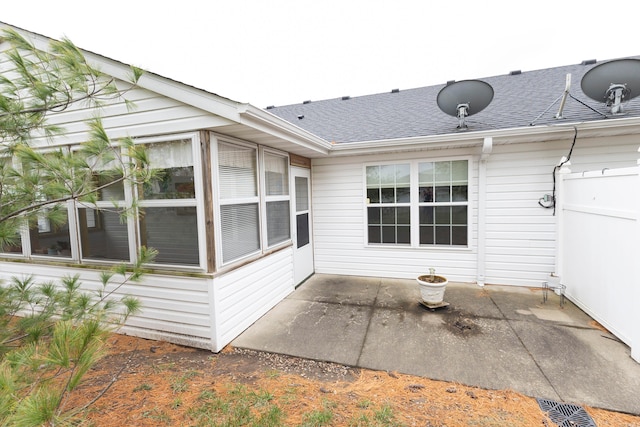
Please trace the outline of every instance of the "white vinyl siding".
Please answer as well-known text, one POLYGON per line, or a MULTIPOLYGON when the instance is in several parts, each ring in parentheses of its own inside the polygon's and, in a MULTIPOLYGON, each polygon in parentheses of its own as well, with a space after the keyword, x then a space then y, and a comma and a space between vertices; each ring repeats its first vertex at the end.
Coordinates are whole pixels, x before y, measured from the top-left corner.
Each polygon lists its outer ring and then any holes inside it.
MULTIPOLYGON (((209 290, 212 286, 210 278, 195 278, 146 274, 141 282, 136 283, 130 282, 118 289, 113 296, 117 298, 127 295, 140 299, 142 307, 141 312, 129 318, 121 332, 145 338, 160 339, 178 344, 214 350, 215 344, 212 338, 213 313, 209 299, 209 290)), ((22 277, 31 274, 39 283, 48 282, 56 283, 61 276, 79 274, 83 287, 87 289, 97 289, 100 285, 100 271, 83 268, 76 269, 66 266, 62 267, 58 266, 16 263, 0 263, 0 280, 8 281, 12 276, 22 277)))
MULTIPOLYGON (((553 187, 552 170, 570 150, 571 138, 566 140, 540 143, 496 145, 487 163, 486 228, 486 272, 485 283, 490 284, 509 284, 527 286, 539 286, 555 270, 556 220, 552 210, 539 207, 538 200, 546 194, 552 194, 553 187)), ((638 142, 631 136, 604 138, 582 138, 579 133, 571 159, 571 168, 574 172, 596 169, 634 166, 636 162, 638 142)))
POLYGON ((293 251, 290 247, 272 254, 214 279, 217 313, 217 336, 216 341, 220 349, 227 344, 279 302, 294 290, 293 275, 293 251))
POLYGON ((433 265, 439 272, 447 272, 450 280, 474 281, 476 271, 475 236, 472 232, 468 247, 413 247, 398 245, 367 245, 367 225, 366 204, 363 210, 363 202, 366 198, 366 165, 410 163, 414 159, 444 160, 448 161, 458 156, 469 159, 470 172, 469 179, 469 227, 475 229, 475 210, 477 170, 477 163, 471 160, 463 150, 452 150, 444 154, 439 152, 437 157, 431 152, 407 155, 400 153, 385 155, 315 159, 312 166, 312 201, 314 224, 314 251, 316 272, 323 273, 404 278, 413 278, 433 265))

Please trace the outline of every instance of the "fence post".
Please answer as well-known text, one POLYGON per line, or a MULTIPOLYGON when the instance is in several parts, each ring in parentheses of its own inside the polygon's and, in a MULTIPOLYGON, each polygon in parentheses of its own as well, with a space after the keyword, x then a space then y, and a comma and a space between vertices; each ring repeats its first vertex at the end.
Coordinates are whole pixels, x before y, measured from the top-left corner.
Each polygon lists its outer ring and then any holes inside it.
MULTIPOLYGON (((554 202, 555 206, 554 207, 556 218, 556 242, 555 265, 555 270, 553 274, 559 278, 559 284, 563 284, 564 272, 564 248, 565 244, 564 239, 564 201, 565 192, 564 194, 565 177, 572 172, 569 167, 570 162, 565 162, 558 172, 556 187, 556 193, 554 202)), ((563 156, 561 163, 566 160, 563 156)))
MULTIPOLYGON (((635 238, 631 240, 635 242, 636 252, 640 252, 640 154, 637 163, 637 174, 636 179, 635 190, 631 193, 635 195, 636 201, 635 205, 636 211, 636 223, 635 238)), ((633 329, 630 348, 631 352, 631 356, 636 362, 640 363, 640 328, 636 327, 633 329)), ((636 264, 635 279, 635 285, 633 288, 635 292, 635 301, 640 301, 640 266, 636 264)), ((634 314, 635 316, 635 325, 640 325, 640 311, 636 310, 634 314)), ((638 151, 640 153, 640 148, 639 146, 638 151)))

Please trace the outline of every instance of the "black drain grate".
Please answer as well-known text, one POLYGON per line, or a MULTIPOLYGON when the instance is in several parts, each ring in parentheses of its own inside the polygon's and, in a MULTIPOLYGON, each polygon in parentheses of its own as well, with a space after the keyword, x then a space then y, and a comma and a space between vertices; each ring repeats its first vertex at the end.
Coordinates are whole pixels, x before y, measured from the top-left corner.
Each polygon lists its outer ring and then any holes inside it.
POLYGON ((550 418, 550 419, 560 427, 597 427, 593 420, 582 407, 576 405, 557 402, 538 398, 537 400, 540 407, 550 418))

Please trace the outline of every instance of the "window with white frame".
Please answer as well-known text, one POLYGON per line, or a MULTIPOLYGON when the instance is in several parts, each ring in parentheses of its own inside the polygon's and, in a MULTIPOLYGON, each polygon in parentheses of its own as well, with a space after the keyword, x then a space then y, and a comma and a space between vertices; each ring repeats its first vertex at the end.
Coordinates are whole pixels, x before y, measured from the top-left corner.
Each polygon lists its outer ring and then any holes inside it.
POLYGON ((368 243, 373 244, 411 244, 410 221, 410 164, 389 164, 382 165, 367 166, 366 174, 368 206, 367 210, 368 224, 368 243))
POLYGON ((23 246, 29 248, 24 254, 68 257, 77 262, 88 261, 133 261, 140 244, 157 249, 158 253, 154 263, 188 267, 201 266, 204 258, 201 252, 198 230, 203 228, 201 207, 197 200, 197 195, 201 190, 201 175, 195 134, 146 139, 138 142, 147 146, 150 167, 155 171, 154 179, 138 188, 134 188, 125 180, 118 180, 118 176, 106 175, 110 165, 96 167, 95 179, 99 189, 96 203, 87 203, 71 201, 47 208, 57 210, 55 223, 44 217, 29 225, 29 230, 22 234, 21 244, 6 248, 0 248, 5 253, 21 251, 23 246), (138 197, 139 217, 124 214, 126 208, 132 208, 134 197, 138 197), (73 253, 73 246, 78 248, 79 252, 73 253))
POLYGON ((372 165, 366 165, 367 243, 373 245, 440 246, 466 246, 468 242, 468 160, 451 160, 449 161, 415 161, 403 163, 372 165))
POLYGON ((199 247, 198 220, 193 149, 191 139, 183 139, 152 143, 148 145, 149 166, 154 170, 154 179, 137 189, 138 202, 141 211, 139 226, 141 245, 159 250, 154 262, 162 264, 195 265, 200 264, 199 247))
POLYGON ((289 176, 289 161, 287 155, 277 152, 258 148, 257 146, 235 142, 219 141, 217 145, 217 157, 220 215, 220 242, 223 265, 287 242, 291 240, 289 176))
POLYGON ((419 245, 439 245, 466 246, 468 237, 468 160, 456 160, 454 161, 420 162, 418 168, 419 240, 419 245))
POLYGON ((282 155, 264 151, 264 171, 266 214, 267 247, 271 247, 280 243, 287 241, 291 238, 290 217, 289 180, 288 167, 288 156, 282 155))
POLYGON ((107 172, 114 165, 103 165, 96 165, 94 178, 98 190, 96 204, 78 204, 77 212, 81 257, 87 260, 128 261, 132 259, 130 251, 129 230, 128 222, 123 210, 130 205, 130 196, 121 175, 113 175, 107 172))
POLYGON ((260 250, 260 230, 257 161, 257 147, 218 142, 218 153, 219 200, 220 206, 222 258, 223 263, 244 257, 260 250))

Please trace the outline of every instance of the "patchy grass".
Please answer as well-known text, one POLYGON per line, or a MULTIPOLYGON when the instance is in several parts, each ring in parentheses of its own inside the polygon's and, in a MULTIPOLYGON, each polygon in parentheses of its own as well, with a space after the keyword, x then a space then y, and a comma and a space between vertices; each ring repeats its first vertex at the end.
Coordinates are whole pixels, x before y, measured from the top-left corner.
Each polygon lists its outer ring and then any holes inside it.
MULTIPOLYGON (((138 427, 172 425, 211 427, 258 426, 262 427, 297 426, 397 427, 404 426, 504 426, 521 427, 554 425, 540 409, 535 399, 507 390, 487 390, 401 374, 363 370, 350 370, 347 376, 327 377, 320 370, 313 371, 304 359, 291 361, 292 367, 284 369, 280 363, 270 365, 257 356, 228 350, 212 357, 210 353, 169 344, 117 336, 111 355, 90 372, 86 381, 73 396, 78 407, 90 399, 94 390, 101 390, 121 366, 127 366, 115 384, 88 411, 88 426, 113 427, 134 425, 138 427)), ((640 417, 585 407, 598 426, 640 427, 640 417)))

